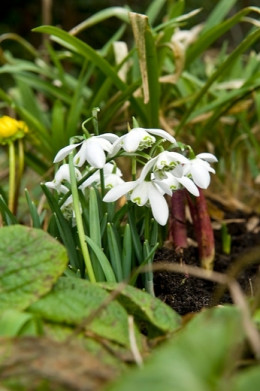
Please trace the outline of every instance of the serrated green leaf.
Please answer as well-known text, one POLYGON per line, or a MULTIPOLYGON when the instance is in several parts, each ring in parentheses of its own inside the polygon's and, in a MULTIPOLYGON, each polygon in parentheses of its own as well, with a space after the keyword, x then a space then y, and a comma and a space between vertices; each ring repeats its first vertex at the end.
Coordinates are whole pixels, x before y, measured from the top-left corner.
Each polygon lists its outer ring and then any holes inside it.
MULTIPOLYGON (((159 334, 172 332, 179 328, 181 321, 181 317, 177 313, 164 303, 158 299, 143 291, 134 287, 127 285, 117 299, 128 312, 134 316, 135 320, 143 324, 151 334, 159 334)), ((100 283, 98 284, 109 291, 116 289, 116 284, 110 283, 100 283)))
POLYGON ((58 242, 48 234, 42 230, 27 227, 19 225, 14 225, 0 228, 0 311, 12 308, 12 309, 23 310, 49 291, 58 278, 65 270, 67 263, 67 254, 65 248, 58 242))
MULTIPOLYGON (((30 307, 30 311, 40 316, 45 320, 66 325, 78 325, 101 306, 108 297, 108 293, 98 285, 84 280, 66 277, 62 277, 58 281, 53 290, 30 307)), ((128 323, 128 315, 124 308, 117 302, 113 301, 108 304, 94 319, 83 328, 95 334, 118 343, 129 348, 128 323)))

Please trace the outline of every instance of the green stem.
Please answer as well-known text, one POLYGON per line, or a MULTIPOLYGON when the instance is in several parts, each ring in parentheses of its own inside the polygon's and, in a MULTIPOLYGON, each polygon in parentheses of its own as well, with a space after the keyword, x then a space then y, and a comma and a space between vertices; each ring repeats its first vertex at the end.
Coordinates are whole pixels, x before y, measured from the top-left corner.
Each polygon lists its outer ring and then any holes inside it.
POLYGON ((79 198, 77 184, 73 162, 73 155, 72 152, 69 156, 70 179, 71 181, 71 189, 73 202, 73 206, 75 215, 76 223, 78 231, 78 235, 82 252, 82 253, 86 268, 86 272, 91 282, 96 282, 96 280, 91 261, 89 253, 87 244, 85 240, 85 235, 80 207, 80 203, 79 198))
POLYGON ((16 181, 15 195, 14 204, 14 212, 16 212, 17 208, 19 193, 21 181, 24 169, 24 154, 23 141, 24 140, 20 139, 18 141, 18 167, 16 181))
POLYGON ((136 169, 137 165, 136 156, 133 156, 131 160, 132 160, 132 180, 135 181, 136 179, 136 169))
POLYGON ((8 202, 8 206, 11 212, 14 212, 15 189, 15 170, 16 166, 15 161, 15 147, 13 142, 10 142, 9 145, 9 185, 8 202))

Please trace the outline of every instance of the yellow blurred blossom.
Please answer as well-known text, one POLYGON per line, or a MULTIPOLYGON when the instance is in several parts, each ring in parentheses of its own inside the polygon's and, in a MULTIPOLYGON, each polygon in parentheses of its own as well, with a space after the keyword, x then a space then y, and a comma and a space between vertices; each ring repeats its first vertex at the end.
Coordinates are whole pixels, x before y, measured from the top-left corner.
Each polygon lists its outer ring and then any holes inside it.
POLYGON ((2 144, 3 145, 16 140, 16 139, 23 138, 26 133, 28 132, 28 128, 25 122, 17 120, 8 116, 4 116, 0 118, 0 144, 2 144))

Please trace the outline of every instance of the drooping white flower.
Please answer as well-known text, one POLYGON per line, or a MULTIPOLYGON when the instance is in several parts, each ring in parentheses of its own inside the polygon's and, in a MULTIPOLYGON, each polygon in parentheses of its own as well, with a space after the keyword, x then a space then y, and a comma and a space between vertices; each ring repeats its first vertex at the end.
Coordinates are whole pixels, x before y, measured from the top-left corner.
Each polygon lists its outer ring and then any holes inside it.
POLYGON ((115 142, 113 146, 113 150, 112 154, 114 155, 122 148, 129 153, 143 150, 150 147, 156 142, 156 138, 153 136, 158 136, 173 143, 176 143, 176 140, 167 132, 161 129, 146 129, 137 127, 131 130, 126 134, 122 136, 115 142))
POLYGON ((194 159, 189 160, 189 163, 185 164, 184 167, 184 175, 186 176, 190 175, 195 184, 199 187, 206 190, 210 183, 210 174, 208 173, 215 173, 215 170, 211 167, 209 163, 216 162, 218 161, 216 157, 213 154, 209 153, 202 153, 197 155, 194 159))
POLYGON ((172 170, 166 173, 166 178, 161 180, 160 183, 161 188, 163 188, 166 193, 169 188, 172 192, 181 188, 186 188, 189 192, 195 196, 199 196, 199 191, 197 187, 191 179, 184 175, 184 166, 180 165, 178 165, 172 170))
POLYGON ((175 167, 180 164, 185 164, 189 163, 189 159, 182 155, 182 154, 175 152, 163 151, 157 156, 156 161, 153 168, 154 172, 162 172, 171 170, 175 167))
MULTIPOLYGON (((70 173, 69 164, 64 164, 60 166, 55 175, 53 181, 47 182, 44 184, 49 188, 54 189, 60 193, 64 193, 64 194, 68 191, 67 187, 63 185, 63 182, 67 182, 66 181, 70 183, 70 173)), ((81 180, 82 176, 80 172, 77 168, 74 168, 75 172, 75 176, 77 180, 81 180)))
MULTIPOLYGON (((122 177, 122 173, 120 169, 113 164, 111 163, 106 163, 103 169, 104 183, 106 189, 109 189, 120 184, 124 182, 124 180, 120 177, 122 177)), ((97 170, 95 173, 90 176, 87 180, 83 182, 80 188, 83 189, 90 186, 94 183, 98 185, 100 184, 100 179, 101 171, 97 170)))
POLYGON ((164 197, 165 192, 160 186, 160 184, 153 181, 146 181, 145 179, 151 167, 154 163, 154 158, 153 161, 149 161, 144 167, 140 176, 137 180, 133 181, 127 182, 122 183, 110 189, 103 199, 103 201, 108 202, 113 202, 125 195, 129 199, 133 202, 140 206, 146 205, 151 207, 153 216, 157 222, 161 225, 165 225, 167 221, 169 215, 169 211, 167 203, 164 197))
POLYGON ((59 162, 69 155, 69 153, 80 145, 82 145, 74 158, 74 164, 80 168, 86 161, 93 167, 98 168, 103 168, 106 162, 106 156, 105 152, 110 153, 112 152, 112 145, 119 137, 111 133, 107 133, 97 136, 93 136, 83 141, 83 142, 67 146, 61 149, 56 156, 53 163, 59 162))

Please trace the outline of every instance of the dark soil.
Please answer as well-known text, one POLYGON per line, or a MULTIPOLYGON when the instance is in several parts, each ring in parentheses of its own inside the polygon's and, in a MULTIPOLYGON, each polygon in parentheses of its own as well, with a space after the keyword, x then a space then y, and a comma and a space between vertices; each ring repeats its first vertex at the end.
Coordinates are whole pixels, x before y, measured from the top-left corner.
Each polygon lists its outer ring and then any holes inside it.
MULTIPOLYGON (((246 295, 251 296, 256 289, 256 280, 260 267, 260 220, 258 215, 241 211, 233 211, 225 210, 221 205, 222 217, 222 222, 225 222, 228 231, 232 238, 230 254, 225 254, 222 247, 221 228, 220 230, 221 222, 213 221, 216 252, 214 266, 214 270, 223 273, 230 273, 230 268, 240 269, 236 271, 236 278, 246 295)), ((230 295, 227 289, 221 293, 219 292, 220 286, 210 281, 183 274, 179 274, 162 270, 154 273, 154 287, 156 296, 169 305, 181 315, 197 312, 206 307, 213 305, 232 302, 230 295)), ((183 253, 178 253, 174 249, 164 248, 157 252, 155 262, 181 263, 186 265, 199 266, 198 247, 191 245, 187 248, 183 249, 183 253)), ((193 236, 192 226, 190 224, 190 236, 193 236)))

